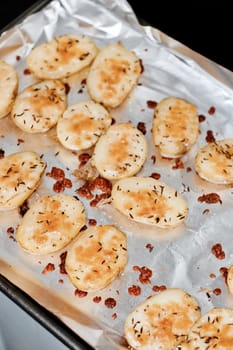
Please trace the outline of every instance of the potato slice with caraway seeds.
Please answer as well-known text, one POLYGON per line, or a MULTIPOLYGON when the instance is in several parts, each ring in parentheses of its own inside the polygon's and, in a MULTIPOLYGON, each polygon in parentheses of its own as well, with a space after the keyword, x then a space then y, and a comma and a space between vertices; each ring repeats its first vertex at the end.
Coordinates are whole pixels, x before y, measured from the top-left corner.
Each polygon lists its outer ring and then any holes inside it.
POLYGON ((63 194, 59 194, 55 195, 46 195, 38 199, 30 208, 26 213, 18 226, 16 234, 17 240, 21 247, 25 249, 28 252, 34 254, 45 254, 57 251, 65 247, 79 232, 85 223, 85 210, 83 204, 78 200, 72 196, 63 194))
POLYGON ((188 207, 186 200, 178 192, 178 191, 164 183, 149 177, 130 177, 117 181, 114 185, 112 191, 112 203, 115 208, 130 219, 141 223, 148 224, 163 228, 176 226, 182 223, 187 215, 188 207))
POLYGON ((1 159, 0 160, 0 210, 8 209, 12 209, 17 207, 21 205, 34 191, 38 186, 46 166, 46 165, 35 152, 25 152, 27 151, 11 154, 1 159))

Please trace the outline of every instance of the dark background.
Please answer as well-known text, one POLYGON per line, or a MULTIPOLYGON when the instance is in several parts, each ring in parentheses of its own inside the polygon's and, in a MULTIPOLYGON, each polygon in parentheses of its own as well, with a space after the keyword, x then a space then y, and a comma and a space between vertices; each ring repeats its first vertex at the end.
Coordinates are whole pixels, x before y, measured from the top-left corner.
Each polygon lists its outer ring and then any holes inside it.
MULTIPOLYGON (((142 18, 151 24, 151 25, 203 55, 233 71, 233 23, 231 7, 231 2, 226 0, 219 1, 213 0, 213 2, 202 0, 180 2, 179 0, 174 1, 154 0, 128 0, 138 17, 142 18)), ((30 6, 38 1, 33 0, 7 0, 1 8, 0 15, 0 28, 2 28, 19 15, 30 6)))

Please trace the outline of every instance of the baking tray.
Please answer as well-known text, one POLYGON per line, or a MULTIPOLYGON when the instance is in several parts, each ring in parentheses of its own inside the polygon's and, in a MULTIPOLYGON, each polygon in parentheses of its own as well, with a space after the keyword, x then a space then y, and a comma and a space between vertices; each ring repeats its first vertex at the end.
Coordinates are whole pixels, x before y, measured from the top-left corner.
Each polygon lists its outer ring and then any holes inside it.
MULTIPOLYGON (((64 324, 56 317, 46 309, 36 302, 30 296, 20 289, 9 280, 8 280, 3 276, 1 276, 1 280, 0 287, 3 292, 39 322, 53 334, 59 338, 63 343, 72 349, 93 349, 75 333, 71 331, 71 329, 64 324)), ((233 86, 233 81, 231 73, 200 55, 194 52, 178 42, 170 38, 165 34, 154 28, 147 26, 145 28, 145 33, 150 37, 156 38, 159 44, 165 45, 163 46, 177 51, 177 60, 187 61, 192 69, 193 62, 197 61, 198 65, 194 67, 200 74, 205 71, 218 81, 220 88, 222 83, 227 86, 228 85, 231 89, 233 86), (193 59, 189 61, 189 56, 193 59)), ((4 30, 10 28, 18 23, 29 15, 43 8, 49 1, 40 2, 39 1, 21 16, 7 26, 4 30)), ((145 24, 142 20, 141 23, 145 24)))
MULTIPOLYGON (((4 276, 0 272, 0 291, 16 304, 20 307, 29 315, 46 329, 58 339, 67 347, 72 350, 93 350, 93 348, 85 341, 68 327, 57 317, 37 302, 29 295, 10 281, 4 276)), ((33 5, 29 7, 18 16, 1 29, 0 35, 11 28, 23 21, 26 17, 39 11, 52 0, 37 0, 33 5)))

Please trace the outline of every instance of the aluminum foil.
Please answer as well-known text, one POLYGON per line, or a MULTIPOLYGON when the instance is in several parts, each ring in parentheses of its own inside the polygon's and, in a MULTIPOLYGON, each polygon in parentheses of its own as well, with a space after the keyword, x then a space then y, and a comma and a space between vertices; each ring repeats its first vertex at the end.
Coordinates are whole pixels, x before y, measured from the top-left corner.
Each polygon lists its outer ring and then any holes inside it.
MULTIPOLYGON (((3 34, 0 39, 0 57, 16 67, 19 77, 19 91, 35 81, 32 76, 24 74, 26 56, 32 48, 61 34, 84 34, 92 37, 100 48, 110 43, 121 42, 127 48, 134 51, 143 63, 144 71, 138 84, 129 97, 120 107, 110 111, 117 123, 130 120, 136 126, 138 122, 145 122, 149 149, 147 160, 139 175, 149 175, 154 172, 160 173, 162 181, 174 187, 184 195, 189 205, 189 212, 184 224, 173 230, 168 229, 164 230, 131 222, 114 210, 110 204, 101 205, 96 208, 91 208, 88 201, 81 199, 86 207, 88 218, 95 218, 99 224, 113 223, 128 235, 128 263, 123 273, 107 287, 97 293, 90 293, 81 299, 74 295, 74 288, 66 275, 61 275, 59 268, 61 252, 45 256, 32 256, 21 250, 14 238, 10 240, 6 230, 11 226, 15 229, 21 218, 17 210, 0 213, 0 272, 30 295, 42 305, 59 317, 67 325, 96 349, 123 349, 127 347, 123 335, 123 329, 125 318, 135 305, 154 293, 151 287, 163 285, 170 287, 183 288, 197 299, 203 313, 213 307, 233 307, 233 300, 219 271, 220 267, 227 267, 233 263, 232 227, 233 207, 233 192, 231 186, 214 185, 200 179, 194 172, 194 157, 199 147, 204 145, 207 130, 212 130, 216 139, 229 138, 233 137, 233 77, 232 73, 170 38, 153 27, 140 25, 130 6, 123 0, 54 0, 39 12, 28 16, 25 20, 3 34), (161 159, 152 143, 150 130, 153 117, 153 110, 147 106, 147 100, 158 101, 170 95, 184 98, 197 105, 198 113, 206 116, 206 120, 200 124, 200 133, 197 144, 182 158, 184 169, 173 169, 175 162, 161 159), (133 270, 133 265, 149 267, 153 272, 150 284, 140 284, 138 273, 133 270), (198 197, 211 191, 220 194, 222 203, 213 204, 199 203, 198 197), (217 243, 221 243, 225 254, 225 260, 216 259, 210 249, 217 243), (133 285, 140 285, 141 292, 140 296, 130 296, 127 289, 133 285), (109 297, 115 298, 117 304, 115 308, 109 310, 103 302, 109 297), (40 273, 49 262, 55 265, 55 271, 45 274, 40 273), (92 301, 95 296, 101 296, 101 302, 97 304, 92 301), (215 295, 213 291, 217 288, 221 288, 221 295, 215 295), (216 112, 211 116, 208 112, 212 105, 216 112), (156 156, 156 163, 152 161, 152 156, 156 156)), ((79 164, 78 155, 63 148, 56 140, 54 129, 45 134, 30 135, 20 131, 7 116, 0 120, 0 148, 4 150, 6 155, 21 150, 33 150, 39 153, 47 163, 47 171, 51 170, 52 166, 63 168, 67 177, 72 180, 73 187, 64 191, 76 196, 75 190, 81 186, 81 182, 73 174, 79 164)), ((68 96, 68 104, 89 98, 86 88, 81 86, 81 82, 86 73, 85 71, 80 75, 69 79, 71 90, 68 96)), ((44 175, 41 185, 29 200, 33 201, 45 193, 53 193, 54 180, 44 175)))

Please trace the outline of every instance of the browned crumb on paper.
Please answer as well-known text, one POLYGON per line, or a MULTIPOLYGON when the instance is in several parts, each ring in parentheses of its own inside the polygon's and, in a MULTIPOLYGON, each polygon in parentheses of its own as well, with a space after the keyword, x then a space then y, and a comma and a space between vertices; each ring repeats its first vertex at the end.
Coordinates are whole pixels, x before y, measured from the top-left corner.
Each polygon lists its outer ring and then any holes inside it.
POLYGON ((225 259, 225 253, 222 248, 222 245, 219 243, 216 244, 211 247, 211 251, 214 256, 218 259, 221 260, 225 259))
POLYGON ((97 225, 97 221, 94 219, 88 219, 88 222, 89 226, 96 226, 97 225))
POLYGON ((129 287, 128 290, 128 294, 132 296, 139 296, 141 293, 141 287, 137 285, 133 285, 129 287))
POLYGON ((47 176, 52 178, 56 181, 53 187, 54 192, 59 193, 64 192, 65 188, 72 188, 72 184, 71 180, 65 177, 65 173, 63 169, 56 167, 53 166, 51 170, 51 172, 47 172, 46 175, 47 176))
POLYGON ((213 295, 214 294, 217 296, 221 294, 222 292, 223 291, 219 288, 215 288, 213 291, 213 295))
POLYGON ((147 107, 151 109, 157 108, 156 107, 158 103, 155 101, 151 100, 147 100, 147 107))
POLYGON ((216 141, 215 136, 214 138, 213 131, 212 130, 208 130, 206 134, 206 138, 205 139, 207 143, 211 143, 216 141))
POLYGON ((201 113, 198 117, 200 123, 205 121, 206 119, 207 118, 203 115, 201 113))
POLYGON ((31 71, 27 68, 25 70, 24 68, 23 74, 26 75, 31 75, 31 71))
POLYGON ((65 263, 67 254, 67 251, 66 251, 60 254, 60 260, 59 269, 61 274, 67 274, 65 267, 65 263))
POLYGON ((137 127, 138 130, 141 131, 143 135, 145 135, 147 131, 146 128, 146 124, 143 122, 138 122, 137 127))
POLYGON ((198 202, 204 203, 202 202, 204 202, 208 204, 214 204, 218 203, 222 204, 221 197, 216 193, 211 193, 207 194, 203 194, 203 195, 198 197, 198 202))
POLYGON ((159 173, 155 172, 154 172, 149 176, 157 180, 159 180, 161 176, 159 173))
POLYGON ((184 169, 184 165, 183 160, 182 162, 180 158, 177 158, 175 161, 175 163, 172 167, 173 170, 182 169, 184 169))
POLYGON ((152 287, 152 290, 155 292, 161 292, 167 289, 168 288, 164 285, 162 285, 160 286, 156 285, 152 287))
POLYGON ((153 155, 152 154, 151 159, 154 165, 156 162, 156 157, 157 156, 153 155))
POLYGON ((91 158, 91 155, 87 153, 83 153, 78 156, 79 163, 80 161, 79 165, 79 169, 83 167, 91 158))
POLYGON ((140 272, 139 279, 139 281, 143 284, 150 284, 151 282, 150 278, 152 277, 152 270, 145 266, 140 267, 136 265, 134 267, 133 265, 133 270, 137 272, 140 272))
POLYGON ((23 202, 21 206, 19 206, 18 210, 20 215, 23 217, 29 209, 28 201, 27 200, 23 202))
POLYGON ((226 267, 221 267, 219 270, 219 271, 225 282, 227 285, 228 270, 228 268, 226 267))
POLYGON ((23 140, 25 139, 19 138, 18 138, 17 141, 17 146, 18 146, 26 141, 23 140))
POLYGON ((117 304, 115 299, 110 297, 106 299, 105 299, 104 303, 106 307, 110 308, 114 308, 116 305, 117 304))
POLYGON ((42 274, 44 275, 51 272, 55 270, 55 265, 52 263, 48 263, 44 268, 41 273, 42 274))
POLYGON ((7 228, 7 232, 9 239, 10 239, 14 241, 16 241, 15 236, 14 238, 14 233, 15 231, 13 227, 9 227, 7 228))
POLYGON ((87 296, 88 294, 88 292, 86 291, 81 290, 77 288, 78 289, 75 289, 74 293, 76 297, 82 298, 87 296))
POLYGON ((211 115, 215 114, 216 110, 217 109, 213 106, 211 106, 208 111, 208 114, 211 115))
POLYGON ((69 84, 68 83, 64 83, 66 96, 69 92, 70 92, 71 88, 69 84))
POLYGON ((145 249, 148 249, 150 253, 151 253, 154 248, 154 247, 151 243, 147 243, 145 247, 147 248, 145 249))
POLYGON ((111 196, 112 184, 109 180, 106 179, 99 176, 93 180, 89 181, 87 180, 80 188, 76 190, 76 193, 81 197, 83 197, 90 201, 90 206, 92 207, 96 207, 97 205, 101 200, 109 198, 111 196))
POLYGON ((2 149, 0 149, 0 159, 3 159, 5 155, 5 151, 2 149))
POLYGON ((96 297, 92 297, 94 298, 92 299, 94 303, 100 303, 102 299, 102 297, 100 296, 94 296, 96 297))

